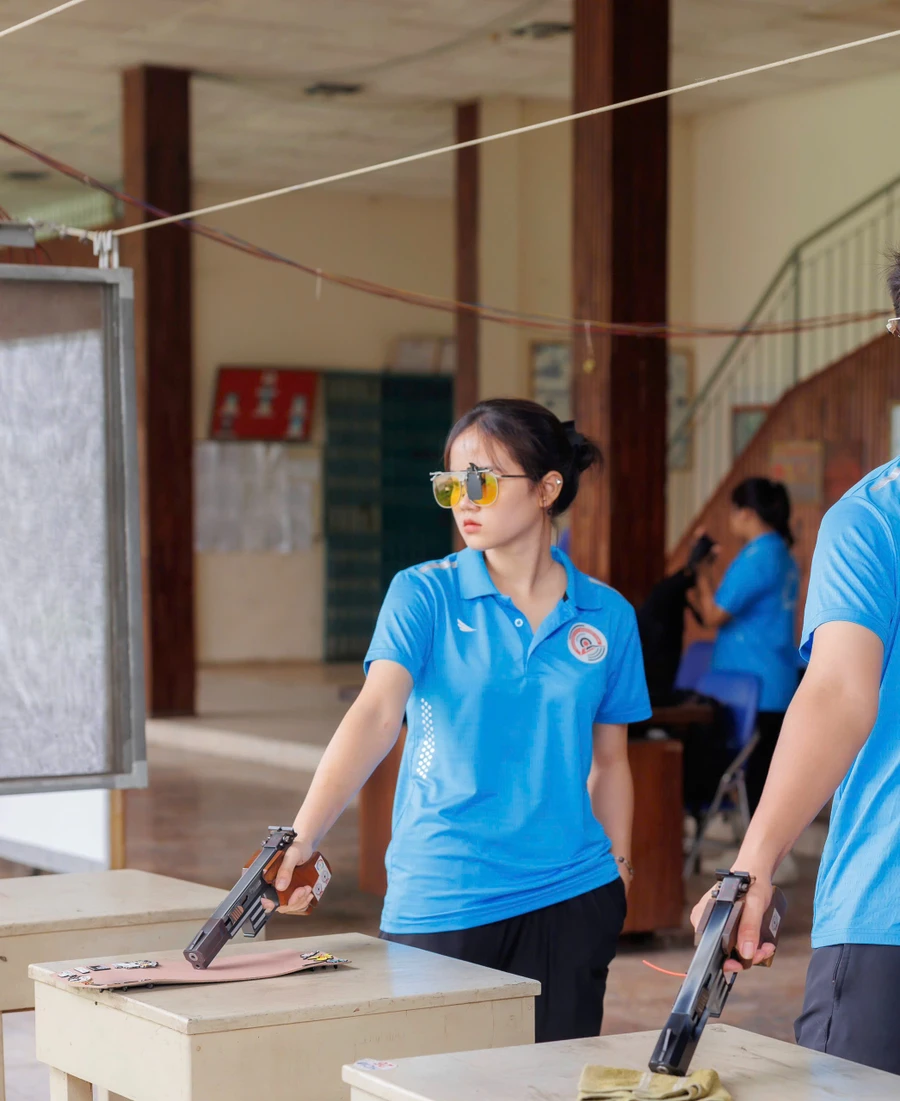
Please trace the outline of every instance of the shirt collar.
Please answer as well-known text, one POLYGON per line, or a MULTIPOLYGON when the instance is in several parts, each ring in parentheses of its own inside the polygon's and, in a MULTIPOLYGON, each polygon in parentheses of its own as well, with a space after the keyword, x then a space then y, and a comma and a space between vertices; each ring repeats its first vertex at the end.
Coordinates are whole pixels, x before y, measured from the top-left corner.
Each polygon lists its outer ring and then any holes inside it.
POLYGON ((466 548, 457 554, 457 564, 460 589, 463 599, 472 599, 492 595, 499 595, 495 585, 490 577, 482 552, 466 548))
POLYGON ((551 552, 554 558, 565 567, 568 579, 567 584, 567 596, 578 608, 587 609, 601 609, 605 603, 605 585, 580 571, 576 568, 567 554, 557 547, 552 547, 551 552))
MULTIPOLYGON (((457 554, 457 563, 460 591, 463 598, 468 600, 499 594, 489 574, 482 552, 467 548, 457 554)), ((604 607, 606 586, 579 571, 564 552, 557 547, 552 547, 551 552, 555 560, 563 564, 567 574, 567 596, 577 607, 585 609, 598 609, 604 607)))

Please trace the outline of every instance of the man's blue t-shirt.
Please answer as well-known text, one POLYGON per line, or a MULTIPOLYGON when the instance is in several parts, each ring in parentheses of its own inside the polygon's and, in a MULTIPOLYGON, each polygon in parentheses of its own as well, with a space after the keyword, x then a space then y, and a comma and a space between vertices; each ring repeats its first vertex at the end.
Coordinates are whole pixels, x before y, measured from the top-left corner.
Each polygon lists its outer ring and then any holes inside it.
POLYGON ((799 683, 794 632, 794 618, 797 599, 798 573, 796 565, 785 542, 777 533, 767 533, 748 543, 729 566, 715 597, 715 604, 732 616, 718 631, 711 666, 714 670, 730 670, 755 674, 761 681, 759 709, 763 711, 784 712, 787 708, 799 683))
POLYGON ((900 655, 896 646, 898 614, 898 547, 900 543, 900 461, 896 460, 869 474, 827 512, 820 529, 813 560, 805 617, 801 653, 808 661, 816 629, 828 622, 853 622, 877 634, 884 646, 879 710, 875 726, 834 796, 829 833, 821 861, 816 893, 812 944, 816 947, 845 943, 900 945, 900 655))
POLYGON ((381 928, 390 933, 424 933, 464 929, 508 918, 560 902, 614 881, 618 873, 608 838, 593 813, 586 785, 593 758, 593 723, 625 724, 651 716, 635 614, 621 594, 581 573, 559 549, 552 551, 568 572, 567 593, 534 634, 515 604, 495 588, 481 553, 470 549, 403 571, 394 578, 381 611, 365 664, 384 658, 405 666, 415 682, 407 707, 408 732, 399 773, 393 815, 393 835, 386 859, 388 883, 381 928))

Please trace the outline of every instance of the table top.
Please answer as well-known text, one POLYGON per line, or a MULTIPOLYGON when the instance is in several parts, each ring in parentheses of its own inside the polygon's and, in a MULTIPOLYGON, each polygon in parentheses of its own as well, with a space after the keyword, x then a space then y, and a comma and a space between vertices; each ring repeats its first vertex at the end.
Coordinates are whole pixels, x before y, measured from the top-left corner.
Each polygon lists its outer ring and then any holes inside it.
POLYGON ((655 707, 652 716, 648 723, 673 726, 699 724, 712 722, 715 717, 715 711, 712 704, 697 702, 686 703, 655 707))
POLYGON ((226 895, 222 890, 173 878, 131 869, 110 871, 32 876, 0 879, 0 937, 95 928, 129 926, 169 921, 196 920, 202 924, 226 895))
MULTIPOLYGON (((536 996, 541 991, 538 982, 356 933, 277 941, 277 949, 322 950, 350 959, 350 965, 337 970, 311 971, 266 980, 113 992, 80 990, 56 974, 86 962, 117 962, 121 955, 30 965, 30 978, 67 991, 73 996, 100 1002, 182 1033, 195 1034, 435 1007, 536 996)), ((254 942, 239 935, 222 953, 273 952, 272 942, 254 942)), ((152 959, 179 958, 180 952, 152 952, 152 959)))
MULTIPOLYGON (((395 1068, 375 1071, 352 1065, 343 1067, 344 1081, 381 1101, 537 1101, 575 1101, 581 1071, 587 1063, 645 1070, 659 1032, 642 1033, 397 1060, 395 1068)), ((707 1025, 692 1066, 715 1068, 735 1101, 882 1101, 900 1095, 900 1077, 727 1026, 707 1025)))

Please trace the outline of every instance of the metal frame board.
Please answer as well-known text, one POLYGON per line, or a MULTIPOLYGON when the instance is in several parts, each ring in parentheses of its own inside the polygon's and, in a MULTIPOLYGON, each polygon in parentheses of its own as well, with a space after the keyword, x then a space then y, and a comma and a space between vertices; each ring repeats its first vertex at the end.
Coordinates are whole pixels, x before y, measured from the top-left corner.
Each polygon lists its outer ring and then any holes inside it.
POLYGON ((107 485, 109 615, 108 630, 112 769, 106 773, 7 779, 0 778, 0 794, 107 788, 130 788, 147 786, 140 509, 135 359, 133 278, 130 269, 62 268, 49 266, 0 264, 0 289, 5 282, 99 284, 103 289, 103 328, 106 417, 105 434, 107 485))

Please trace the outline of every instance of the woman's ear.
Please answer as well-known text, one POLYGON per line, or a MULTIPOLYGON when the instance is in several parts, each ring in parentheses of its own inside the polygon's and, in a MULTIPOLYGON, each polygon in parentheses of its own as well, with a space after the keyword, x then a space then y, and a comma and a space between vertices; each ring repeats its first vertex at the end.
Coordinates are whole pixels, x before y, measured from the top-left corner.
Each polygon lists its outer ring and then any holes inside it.
POLYGON ((544 509, 549 509, 559 496, 562 488, 563 480, 561 474, 557 471, 550 471, 545 475, 540 484, 540 492, 541 504, 544 509))

